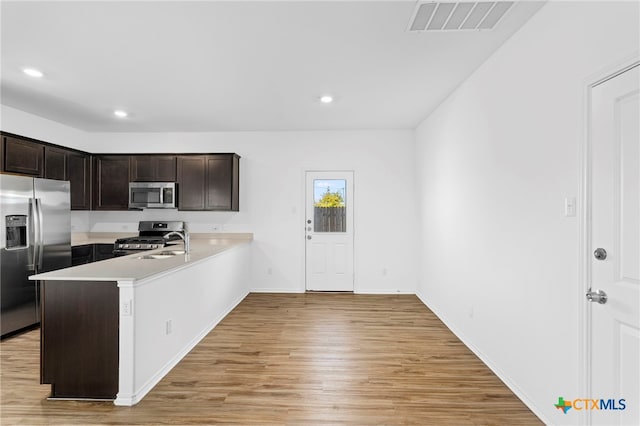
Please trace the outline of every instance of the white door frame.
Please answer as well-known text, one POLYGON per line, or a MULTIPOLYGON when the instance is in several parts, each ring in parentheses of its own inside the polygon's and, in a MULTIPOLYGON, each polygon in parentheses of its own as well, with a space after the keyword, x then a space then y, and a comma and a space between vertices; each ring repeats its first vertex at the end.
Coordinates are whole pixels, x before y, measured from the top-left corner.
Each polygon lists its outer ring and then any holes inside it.
POLYGON ((352 178, 353 192, 351 197, 352 221, 352 232, 353 244, 352 248, 353 262, 353 294, 357 293, 357 283, 356 268, 357 264, 356 255, 357 204, 356 175, 356 168, 343 168, 337 169, 333 168, 311 167, 301 168, 301 175, 302 201, 303 203, 300 216, 301 242, 301 249, 303 254, 302 258, 301 281, 301 292, 307 292, 306 273, 306 249, 307 245, 306 234, 306 208, 307 182, 306 178, 308 172, 330 172, 341 173, 348 172, 352 174, 352 178))
MULTIPOLYGON (((590 245, 592 221, 592 190, 591 149, 592 139, 591 128, 592 124, 591 119, 592 93, 593 88, 619 75, 640 64, 640 51, 595 73, 586 80, 584 87, 584 124, 583 131, 584 137, 581 146, 581 160, 580 199, 581 212, 580 217, 579 258, 579 280, 578 296, 580 301, 578 305, 579 322, 580 368, 582 372, 579 387, 582 393, 579 397, 584 398, 597 397, 591 394, 591 373, 592 369, 591 348, 591 328, 592 324, 591 309, 592 304, 588 303, 585 296, 590 287, 591 277, 591 249, 590 245)), ((581 412, 581 424, 591 424, 591 420, 586 409, 581 412)))

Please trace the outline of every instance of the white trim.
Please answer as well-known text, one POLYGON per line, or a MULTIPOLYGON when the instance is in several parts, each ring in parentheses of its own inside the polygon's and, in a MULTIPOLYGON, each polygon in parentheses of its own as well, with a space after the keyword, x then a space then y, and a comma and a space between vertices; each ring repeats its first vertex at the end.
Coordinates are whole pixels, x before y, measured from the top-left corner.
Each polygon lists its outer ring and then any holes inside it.
POLYGON ((383 295, 416 295, 415 291, 402 291, 391 289, 369 289, 364 288, 355 290, 354 291, 355 294, 367 294, 372 295, 376 294, 383 295))
POLYGON ((511 380, 509 376, 498 367, 498 364, 494 363, 490 358, 483 353, 458 329, 446 317, 442 312, 436 309, 428 303, 424 295, 416 292, 416 295, 424 305, 432 311, 456 337, 480 359, 507 387, 545 424, 555 424, 549 418, 545 417, 543 411, 534 404, 533 399, 529 397, 523 389, 516 385, 515 381, 511 380))
POLYGON ((303 293, 306 291, 303 289, 281 288, 277 288, 273 287, 271 288, 252 288, 248 291, 251 293, 294 293, 296 294, 303 293))
MULTIPOLYGON (((579 388, 585 397, 591 396, 591 372, 592 368, 591 349, 591 304, 584 302, 586 293, 590 287, 591 277, 591 259, 590 246, 592 218, 591 189, 591 112, 592 92, 593 88, 640 64, 640 51, 634 53, 615 63, 606 67, 591 75, 584 81, 583 97, 584 101, 583 116, 583 136, 580 148, 580 163, 579 198, 578 204, 581 209, 580 219, 579 252, 578 290, 579 296, 583 302, 578 304, 578 333, 580 378, 579 388)), ((592 424, 590 413, 585 411, 582 415, 581 423, 588 425, 592 424)))

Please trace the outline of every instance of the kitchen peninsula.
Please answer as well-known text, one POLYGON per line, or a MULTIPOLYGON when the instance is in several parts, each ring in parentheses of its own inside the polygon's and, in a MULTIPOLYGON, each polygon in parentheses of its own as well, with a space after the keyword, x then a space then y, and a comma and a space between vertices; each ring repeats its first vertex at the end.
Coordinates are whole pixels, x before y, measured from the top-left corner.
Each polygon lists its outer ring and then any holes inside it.
POLYGON ((249 245, 253 234, 219 234, 217 239, 205 234, 192 234, 190 254, 183 253, 181 244, 149 251, 35 275, 29 278, 42 281, 41 366, 41 383, 51 383, 51 399, 112 399, 116 405, 133 405, 140 401, 162 378, 248 294, 249 245))

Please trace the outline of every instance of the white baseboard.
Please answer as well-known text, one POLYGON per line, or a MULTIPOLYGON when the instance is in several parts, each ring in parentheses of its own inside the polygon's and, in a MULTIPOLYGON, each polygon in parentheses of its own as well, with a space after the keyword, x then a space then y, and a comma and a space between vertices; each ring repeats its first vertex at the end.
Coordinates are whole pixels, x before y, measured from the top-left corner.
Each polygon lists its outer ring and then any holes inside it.
POLYGON ((373 295, 377 294, 382 295, 412 295, 416 293, 408 291, 399 291, 391 289, 373 289, 359 288, 354 290, 354 293, 359 294, 369 294, 373 295))
POLYGON ((173 357, 144 384, 131 395, 118 395, 114 402, 115 405, 126 406, 131 406, 136 404, 142 400, 162 379, 165 376, 207 335, 250 293, 246 292, 237 299, 214 320, 192 339, 188 342, 186 346, 173 357))
POLYGON ((458 329, 448 319, 444 314, 432 305, 427 302, 427 298, 417 290, 416 295, 426 307, 428 307, 454 334, 460 340, 511 390, 544 424, 553 424, 553 422, 543 414, 542 410, 540 410, 529 396, 503 371, 488 357, 484 354, 458 329))
MULTIPOLYGON (((368 294, 401 295, 411 295, 416 294, 411 291, 403 292, 405 291, 399 292, 397 290, 389 289, 354 289, 354 294, 368 294)), ((277 288, 254 288, 249 290, 252 293, 304 293, 307 291, 305 289, 277 288)))

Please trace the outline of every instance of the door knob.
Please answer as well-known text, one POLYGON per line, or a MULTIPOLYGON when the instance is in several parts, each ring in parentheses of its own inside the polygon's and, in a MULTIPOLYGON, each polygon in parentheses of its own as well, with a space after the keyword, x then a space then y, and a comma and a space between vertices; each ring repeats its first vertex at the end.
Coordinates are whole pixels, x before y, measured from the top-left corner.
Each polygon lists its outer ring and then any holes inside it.
POLYGON ((604 304, 606 303, 608 298, 606 293, 602 290, 598 290, 594 291, 589 290, 586 294, 586 298, 591 302, 596 302, 600 304, 604 304))
POLYGON ((312 238, 311 234, 310 236, 309 234, 307 237, 308 240, 311 240, 312 238))
POLYGON ((312 222, 309 218, 307 221, 307 224, 311 224, 312 222))
POLYGON ((598 260, 605 260, 607 257, 607 253, 605 249, 603 248, 597 248, 594 252, 594 257, 598 260))

